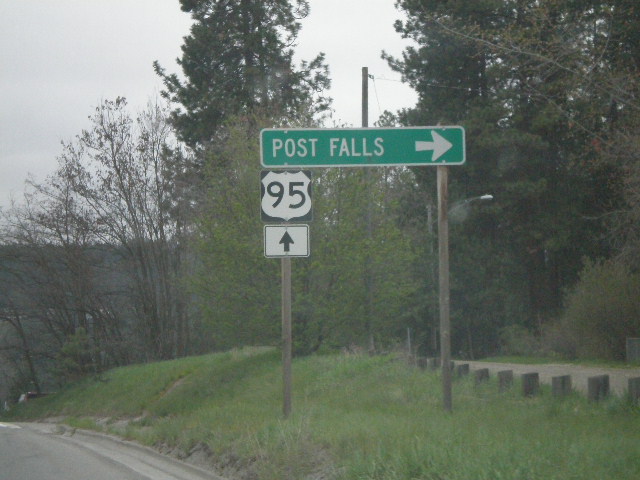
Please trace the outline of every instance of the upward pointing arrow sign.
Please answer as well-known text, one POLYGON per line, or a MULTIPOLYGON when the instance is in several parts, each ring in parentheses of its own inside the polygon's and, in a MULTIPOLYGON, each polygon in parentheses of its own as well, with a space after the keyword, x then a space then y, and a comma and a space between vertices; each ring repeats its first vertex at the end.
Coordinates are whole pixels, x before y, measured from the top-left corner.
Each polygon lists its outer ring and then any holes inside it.
POLYGON ((452 148, 452 143, 447 140, 435 131, 432 131, 432 141, 416 141, 415 146, 416 152, 425 151, 433 151, 432 161, 435 161, 452 148))
POLYGON ((269 258, 296 257, 308 257, 310 253, 309 250, 309 225, 299 225, 287 224, 285 225, 264 225, 264 248, 265 256, 269 258))
POLYGON ((284 235, 280 241, 279 244, 285 245, 284 246, 284 252, 290 252, 290 246, 295 243, 291 236, 289 235, 288 231, 285 231, 284 235))

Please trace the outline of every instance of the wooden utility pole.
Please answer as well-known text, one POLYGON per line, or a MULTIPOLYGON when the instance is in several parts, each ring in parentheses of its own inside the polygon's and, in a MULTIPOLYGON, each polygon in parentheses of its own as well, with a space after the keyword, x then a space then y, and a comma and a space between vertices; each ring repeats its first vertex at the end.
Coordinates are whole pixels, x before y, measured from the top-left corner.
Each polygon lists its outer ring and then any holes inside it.
POLYGON ((291 306, 292 302, 291 273, 291 257, 285 257, 281 259, 282 281, 282 351, 283 373, 283 412, 285 419, 290 416, 292 409, 292 323, 291 306))
POLYGON ((448 166, 437 166, 438 217, 439 274, 439 293, 441 360, 442 372, 443 400, 444 409, 448 412, 452 411, 452 383, 451 360, 450 315, 449 256, 448 205, 448 166))
MULTIPOLYGON (((375 344, 373 334, 373 324, 372 320, 373 310, 373 282, 370 251, 373 233, 372 222, 372 204, 371 167, 365 167, 364 173, 367 192, 366 222, 368 245, 365 254, 364 276, 365 298, 365 315, 366 329, 368 336, 368 350, 370 354, 375 353, 375 344)), ((362 128, 369 128, 368 115, 368 79, 369 81, 368 67, 362 67, 362 128)))

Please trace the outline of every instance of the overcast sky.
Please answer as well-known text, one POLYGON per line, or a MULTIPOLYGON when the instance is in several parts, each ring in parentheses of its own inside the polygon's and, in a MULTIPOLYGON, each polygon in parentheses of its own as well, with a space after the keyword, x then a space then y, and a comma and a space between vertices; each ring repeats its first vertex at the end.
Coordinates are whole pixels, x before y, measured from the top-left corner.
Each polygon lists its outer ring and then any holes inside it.
MULTIPOLYGON (((11 196, 20 199, 26 177, 30 174, 38 181, 44 180, 56 167, 62 141, 70 141, 89 125, 88 117, 101 100, 125 96, 134 110, 139 110, 163 88, 151 65, 155 59, 170 73, 180 71, 174 60, 179 56, 182 39, 189 31, 190 17, 179 10, 179 0, 0 0, 0 206, 7 207, 11 196)), ((298 59, 310 60, 323 51, 330 68, 336 120, 360 127, 361 69, 365 65, 376 79, 370 83, 369 103, 370 125, 384 109, 393 111, 415 105, 416 96, 380 58, 382 49, 398 57, 407 43, 393 30, 393 22, 401 16, 394 6, 395 0, 310 0, 311 13, 302 23, 303 27, 296 49, 298 59)))

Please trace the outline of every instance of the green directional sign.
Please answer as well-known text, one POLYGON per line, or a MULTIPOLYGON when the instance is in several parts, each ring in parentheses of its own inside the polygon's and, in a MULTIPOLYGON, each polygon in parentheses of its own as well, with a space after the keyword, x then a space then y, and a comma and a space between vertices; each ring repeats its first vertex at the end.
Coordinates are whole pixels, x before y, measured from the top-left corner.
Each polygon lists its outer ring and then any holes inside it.
POLYGON ((305 167, 400 166, 445 165, 460 165, 465 163, 465 132, 461 126, 438 126, 433 127, 377 128, 317 129, 265 129, 261 131, 261 162, 264 167, 272 168, 305 167))

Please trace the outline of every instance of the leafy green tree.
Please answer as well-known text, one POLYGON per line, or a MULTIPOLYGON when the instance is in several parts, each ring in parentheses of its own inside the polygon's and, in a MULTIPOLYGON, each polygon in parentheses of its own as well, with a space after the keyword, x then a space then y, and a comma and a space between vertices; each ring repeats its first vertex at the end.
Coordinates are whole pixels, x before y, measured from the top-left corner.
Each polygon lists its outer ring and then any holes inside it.
POLYGON ((211 333, 214 349, 224 349, 244 345, 267 345, 276 343, 279 337, 280 297, 277 262, 263 257, 263 226, 260 215, 260 202, 259 127, 265 120, 255 116, 248 116, 229 120, 222 126, 224 142, 220 142, 214 153, 210 151, 205 169, 205 191, 196 223, 195 250, 198 259, 191 283, 205 325, 211 333))
POLYGON ((579 282, 567 294, 567 308, 563 315, 561 325, 565 335, 574 340, 577 356, 584 358, 602 358, 624 360, 626 338, 637 337, 640 333, 640 274, 632 272, 628 265, 618 261, 589 262, 581 273, 579 282))
POLYGON ((289 118, 296 115, 322 113, 329 108, 329 99, 323 94, 329 85, 328 70, 322 53, 310 62, 303 61, 299 68, 293 65, 293 47, 300 28, 299 20, 308 14, 309 6, 307 0, 266 0, 180 0, 182 10, 191 14, 194 23, 182 47, 182 57, 178 59, 183 75, 167 74, 156 61, 154 65, 166 88, 164 95, 178 106, 172 113, 173 122, 180 138, 193 148, 205 146, 214 140, 217 131, 226 119, 260 109, 275 117, 281 116, 289 118))
POLYGON ((305 272, 298 279, 298 291, 303 292, 296 301, 302 317, 297 326, 299 337, 306 346, 316 350, 322 344, 335 347, 354 345, 371 347, 371 338, 375 346, 386 347, 396 339, 402 338, 407 327, 412 325, 413 313, 408 305, 415 291, 412 267, 415 256, 409 237, 404 236, 397 223, 399 193, 414 177, 404 169, 372 169, 368 174, 361 169, 327 169, 314 179, 314 220, 312 234, 312 256, 300 266, 305 272))
MULTIPOLYGON (((314 217, 310 227, 311 257, 293 259, 293 322, 295 350, 297 354, 307 354, 323 348, 366 344, 370 335, 381 345, 386 345, 407 327, 406 300, 413 294, 414 284, 411 274, 413 249, 396 224, 399 192, 413 177, 407 170, 375 170, 368 176, 360 169, 313 169, 313 199, 314 217), (366 312, 367 293, 364 282, 367 260, 371 277, 372 311, 366 312), (371 236, 366 216, 369 204, 371 213, 371 236)), ((210 326, 216 349, 248 344, 275 344, 280 339, 280 270, 278 260, 263 258, 263 223, 260 218, 259 173, 259 132, 262 125, 272 124, 273 119, 252 116, 238 118, 222 126, 224 141, 210 156, 206 167, 208 188, 197 225, 197 241, 198 267, 193 278, 194 290, 206 323, 210 326)))

